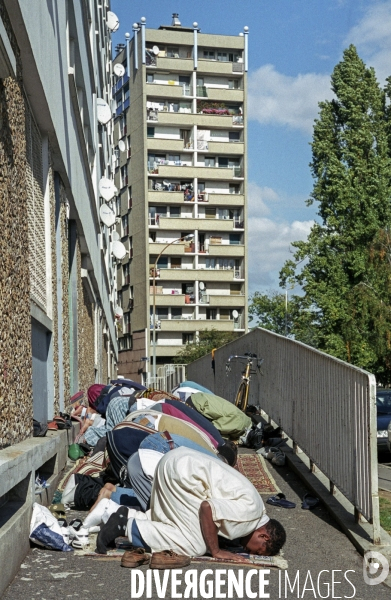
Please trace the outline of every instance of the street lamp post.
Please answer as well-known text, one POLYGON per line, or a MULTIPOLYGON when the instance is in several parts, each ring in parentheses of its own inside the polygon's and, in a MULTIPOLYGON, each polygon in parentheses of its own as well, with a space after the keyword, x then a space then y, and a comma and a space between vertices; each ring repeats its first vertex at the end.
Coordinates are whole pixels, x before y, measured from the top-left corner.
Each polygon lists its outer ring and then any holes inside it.
POLYGON ((189 234, 189 235, 176 239, 166 245, 157 257, 153 269, 153 312, 152 316, 153 336, 152 335, 153 343, 153 386, 157 385, 156 384, 156 285, 155 287, 156 278, 157 264, 160 258, 166 249, 173 244, 177 242, 186 241, 190 240, 194 238, 194 234, 189 234))

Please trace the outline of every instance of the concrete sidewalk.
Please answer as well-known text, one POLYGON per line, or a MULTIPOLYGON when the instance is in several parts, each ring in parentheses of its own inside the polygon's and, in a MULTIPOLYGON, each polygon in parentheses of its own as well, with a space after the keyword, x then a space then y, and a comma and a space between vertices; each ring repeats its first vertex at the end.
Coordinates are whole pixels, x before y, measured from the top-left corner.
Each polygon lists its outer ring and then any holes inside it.
MULTIPOLYGON (((280 520, 286 529, 288 538, 283 554, 289 565, 287 572, 273 570, 269 576, 270 585, 266 589, 271 598, 327 598, 348 597, 364 600, 379 600, 390 598, 390 589, 384 585, 370 586, 365 583, 363 577, 363 559, 324 508, 320 506, 313 511, 301 510, 301 498, 307 490, 297 476, 287 467, 274 467, 270 464, 269 468, 277 484, 288 499, 297 503, 296 508, 289 510, 266 505, 269 516, 280 520), (288 583, 285 588, 286 572, 292 585, 299 570, 299 585, 291 593, 288 583), (311 588, 311 578, 313 582, 315 593, 311 588), (334 592, 332 588, 332 579, 334 579, 334 592)), ((90 598, 96 600, 129 600, 132 596, 130 586, 131 570, 121 568, 118 560, 108 559, 97 559, 77 556, 72 553, 60 553, 36 549, 30 551, 17 576, 3 596, 3 600, 24 600, 38 597, 42 600, 57 600, 61 598, 90 598)), ((257 590, 255 577, 251 588, 257 590)), ((212 568, 206 564, 196 569, 212 568)), ((211 570, 227 568, 221 565, 211 570)), ((165 597, 172 598, 170 590, 165 597)))

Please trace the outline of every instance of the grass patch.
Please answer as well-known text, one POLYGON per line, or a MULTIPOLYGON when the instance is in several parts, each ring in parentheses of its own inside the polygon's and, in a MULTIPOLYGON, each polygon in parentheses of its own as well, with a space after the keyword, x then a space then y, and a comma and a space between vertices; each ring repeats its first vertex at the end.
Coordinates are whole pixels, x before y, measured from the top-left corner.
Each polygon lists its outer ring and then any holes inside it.
POLYGON ((388 498, 380 496, 379 500, 380 508, 380 523, 383 528, 391 535, 391 500, 388 498))

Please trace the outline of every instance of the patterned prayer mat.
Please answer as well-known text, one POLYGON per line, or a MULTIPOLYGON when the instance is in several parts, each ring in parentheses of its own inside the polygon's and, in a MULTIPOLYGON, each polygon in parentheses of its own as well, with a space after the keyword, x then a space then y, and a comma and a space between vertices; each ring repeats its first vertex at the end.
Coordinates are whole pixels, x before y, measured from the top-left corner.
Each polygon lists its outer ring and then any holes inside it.
POLYGON ((249 454, 239 454, 236 467, 254 486, 257 490, 259 494, 273 494, 281 492, 266 465, 265 458, 255 453, 254 454, 249 454))

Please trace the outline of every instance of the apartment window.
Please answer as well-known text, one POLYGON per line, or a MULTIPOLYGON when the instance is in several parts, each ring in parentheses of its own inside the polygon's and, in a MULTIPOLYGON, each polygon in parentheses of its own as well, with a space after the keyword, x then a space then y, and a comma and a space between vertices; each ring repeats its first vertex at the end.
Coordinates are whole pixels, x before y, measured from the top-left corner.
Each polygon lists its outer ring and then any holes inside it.
POLYGON ((167 269, 168 267, 168 258, 167 256, 163 256, 161 257, 160 257, 157 263, 157 267, 160 269, 167 269))
POLYGON ((204 50, 203 53, 203 58, 209 60, 215 60, 215 52, 213 51, 204 50))
POLYGON ((126 335, 121 338, 119 338, 118 342, 119 346, 119 350, 128 350, 132 349, 132 336, 130 335, 126 335))
POLYGON ((190 76, 185 76, 179 75, 179 84, 182 85, 190 85, 190 76))
POLYGON ((229 62, 237 62, 239 61, 240 55, 237 53, 230 53, 228 54, 229 62))
POLYGON ((146 78, 146 82, 149 83, 154 83, 154 74, 152 73, 147 73, 146 78))
POLYGON ((230 184, 229 187, 229 193, 232 194, 239 194, 240 192, 240 186, 237 184, 230 184))
POLYGON ((129 211, 132 207, 132 191, 131 186, 129 186, 127 192, 128 190, 128 209, 129 211))
POLYGON ((213 258, 206 258, 206 262, 205 263, 206 269, 215 269, 217 266, 217 259, 213 258))
POLYGON ((229 234, 229 244, 232 245, 240 245, 241 243, 241 234, 229 234))
POLYGON ((131 260, 133 257, 133 247, 132 236, 130 236, 129 239, 129 254, 131 260))
POLYGON ((123 165, 120 170, 121 182, 121 188, 126 186, 128 182, 128 170, 127 165, 123 165))
POLYGON ((239 80, 237 79, 232 79, 234 80, 229 80, 228 85, 229 83, 229 89, 240 89, 239 84, 239 80))
POLYGON ((218 52, 217 55, 217 60, 223 62, 228 62, 229 57, 227 52, 218 52))
POLYGON ((128 219, 128 215, 124 215, 121 220, 122 230, 122 237, 128 236, 129 232, 129 226, 128 219))
POLYGON ((192 333, 183 333, 182 336, 182 344, 184 345, 189 344, 193 344, 194 342, 194 334, 192 333))
POLYGON ((117 305, 120 307, 122 307, 123 298, 122 291, 118 291, 117 294, 117 305))
POLYGON ((171 319, 181 319, 182 317, 182 308, 172 307, 171 310, 171 319))
POLYGON ((205 210, 205 218, 208 219, 215 219, 216 217, 216 208, 214 207, 206 207, 205 210))
POLYGON ((209 320, 216 320, 217 318, 217 309, 206 309, 206 319, 209 320))
POLYGON ((205 157, 204 162, 205 167, 215 167, 216 161, 215 157, 205 157))
POLYGON ((229 164, 229 160, 228 157, 219 157, 218 160, 218 164, 220 168, 228 168, 229 164))
POLYGON ((176 269, 181 268, 182 264, 181 263, 181 257, 172 257, 171 260, 171 268, 175 268, 176 269))
POLYGON ((178 218, 181 217, 181 207, 179 206, 171 206, 170 209, 170 217, 178 218))
POLYGON ((179 47, 167 47, 166 56, 170 58, 179 58, 179 47))
POLYGON ((131 264, 127 263, 123 265, 123 284, 125 285, 129 285, 130 281, 130 265, 131 264))
POLYGON ((130 286, 129 291, 129 309, 133 309, 134 302, 133 287, 134 286, 130 286))
POLYGON ((156 310, 156 316, 158 320, 167 320, 168 318, 168 308, 161 307, 157 307, 156 310))
POLYGON ((230 284, 230 295, 240 295, 241 293, 241 284, 230 284))
POLYGON ((236 132, 229 132, 229 142, 239 142, 240 140, 240 132, 238 131, 236 132))
POLYGON ((155 136, 155 127, 147 127, 147 137, 150 138, 154 138, 155 136))
POLYGON ((123 318, 123 333, 130 333, 130 313, 124 313, 123 318))
POLYGON ((181 164, 180 155, 176 155, 170 154, 169 157, 169 162, 172 162, 179 165, 181 164))
POLYGON ((125 103, 127 99, 129 99, 130 96, 129 83, 123 87, 123 102, 125 103))

